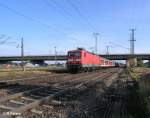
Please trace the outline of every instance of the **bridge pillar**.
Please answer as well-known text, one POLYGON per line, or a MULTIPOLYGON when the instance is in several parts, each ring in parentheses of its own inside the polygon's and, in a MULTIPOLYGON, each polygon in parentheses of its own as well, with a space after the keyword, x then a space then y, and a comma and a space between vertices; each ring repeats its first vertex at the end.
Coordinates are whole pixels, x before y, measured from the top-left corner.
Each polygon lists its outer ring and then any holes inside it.
POLYGON ((136 67, 137 65, 137 58, 128 58, 126 61, 126 65, 128 68, 131 67, 136 67))
POLYGON ((130 66, 130 62, 129 61, 131 60, 127 59, 126 62, 126 67, 129 68, 130 66))
POLYGON ((150 69, 150 58, 148 61, 148 66, 150 69))
POLYGON ((31 63, 35 65, 36 64, 38 64, 40 66, 44 66, 45 63, 44 60, 32 60, 31 63))

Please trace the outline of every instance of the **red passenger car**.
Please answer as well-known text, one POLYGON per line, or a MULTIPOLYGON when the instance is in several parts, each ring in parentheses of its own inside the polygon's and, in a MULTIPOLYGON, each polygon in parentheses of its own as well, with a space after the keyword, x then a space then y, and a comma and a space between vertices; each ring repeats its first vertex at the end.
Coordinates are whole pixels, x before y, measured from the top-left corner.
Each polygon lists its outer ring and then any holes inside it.
POLYGON ((89 52, 83 49, 76 49, 78 50, 74 50, 68 51, 68 54, 67 67, 70 72, 77 72, 81 70, 88 71, 88 70, 97 69, 102 67, 106 67, 113 66, 113 62, 104 58, 101 57, 95 54, 89 52))

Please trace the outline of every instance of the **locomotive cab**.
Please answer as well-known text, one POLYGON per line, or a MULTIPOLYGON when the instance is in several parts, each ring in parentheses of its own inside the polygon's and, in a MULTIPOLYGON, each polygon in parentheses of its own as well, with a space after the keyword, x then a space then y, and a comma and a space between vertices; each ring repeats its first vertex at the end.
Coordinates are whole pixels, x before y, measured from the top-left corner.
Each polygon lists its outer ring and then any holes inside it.
POLYGON ((76 50, 72 51, 69 51, 68 54, 67 67, 70 72, 75 73, 79 71, 80 71, 81 67, 81 55, 82 57, 81 53, 82 54, 80 50, 76 50))

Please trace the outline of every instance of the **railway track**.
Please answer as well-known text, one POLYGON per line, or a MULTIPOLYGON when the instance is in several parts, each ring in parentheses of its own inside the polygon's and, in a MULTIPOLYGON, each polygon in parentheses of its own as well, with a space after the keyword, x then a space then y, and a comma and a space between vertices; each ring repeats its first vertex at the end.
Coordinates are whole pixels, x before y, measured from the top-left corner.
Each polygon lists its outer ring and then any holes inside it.
MULTIPOLYGON (((27 85, 24 85, 24 84, 19 84, 19 82, 15 80, 18 83, 10 84, 10 83, 3 84, 1 85, 1 89, 0 89, 0 96, 10 95, 10 94, 13 94, 18 92, 23 92, 24 91, 30 90, 36 88, 36 87, 39 87, 39 83, 42 85, 40 82, 38 83, 37 81, 38 81, 39 78, 36 79, 34 79, 34 81, 32 80, 32 82, 31 81, 26 82, 27 85), (33 85, 31 86, 31 85, 28 85, 28 83, 34 83, 35 84, 35 83, 38 83, 38 86, 35 85, 33 86, 33 85), (35 82, 34 82, 35 81, 35 82)), ((58 80, 57 81, 55 81, 52 83, 52 82, 49 85, 52 85, 53 83, 56 83, 54 85, 58 85, 65 82, 59 82, 59 83, 57 83, 58 82, 58 80)), ((67 76, 66 74, 65 76, 53 76, 53 77, 57 77, 57 79, 58 79, 58 77, 62 78, 62 77, 65 78, 66 77, 68 78, 68 77, 71 77, 71 76, 67 76)), ((26 81, 31 79, 26 79, 25 80, 24 79, 21 81, 22 82, 22 81, 26 81)), ((78 76, 74 76, 74 79, 78 78, 79 75, 78 76)), ((46 81, 42 80, 43 81, 43 83, 46 81)), ((49 79, 45 80, 48 81, 49 79)), ((64 79, 60 80, 63 81, 64 79)), ((70 82, 70 80, 69 81, 70 82)), ((13 81, 14 82, 14 81, 13 81)), ((24 82, 25 83, 25 82, 24 82)))
POLYGON ((28 90, 33 89, 37 87, 36 84, 34 87, 32 84, 32 86, 27 83, 34 83, 39 81, 42 80, 44 81, 45 80, 45 82, 47 77, 47 81, 53 78, 64 77, 68 75, 64 74, 59 74, 61 75, 57 74, 59 75, 50 75, 37 77, 25 78, 12 80, 0 81, 0 97, 7 95, 12 94, 19 92, 22 92, 28 90), (44 79, 42 79, 43 77, 44 79))
POLYGON ((52 107, 48 104, 54 103, 52 104, 58 104, 62 102, 54 99, 56 98, 60 98, 65 99, 66 95, 67 97, 71 97, 77 94, 81 90, 79 89, 83 90, 86 88, 83 86, 89 84, 91 87, 91 83, 93 82, 92 86, 93 85, 102 79, 104 79, 110 76, 114 73, 116 73, 116 70, 114 71, 115 70, 108 72, 102 74, 102 73, 93 74, 82 77, 79 77, 70 81, 69 83, 67 82, 65 83, 61 82, 58 87, 54 86, 44 86, 23 92, 16 93, 16 94, 1 98, 0 101, 0 114, 1 112, 0 118, 9 118, 12 116, 21 116, 26 113, 30 112, 38 115, 43 113, 43 111, 42 110, 34 109, 37 108, 40 106, 48 108, 48 109, 52 107), (72 91, 76 90, 76 89, 78 90, 77 93, 72 91))
MULTIPOLYGON (((4 81, 6 82, 2 84, 1 82, 0 86, 1 84, 0 89, 1 87, 0 92, 0 97, 3 96, 4 96, 17 93, 17 92, 21 92, 36 88, 36 87, 43 86, 59 86, 65 84, 63 83, 68 83, 68 85, 73 81, 78 79, 79 81, 80 79, 80 77, 87 76, 92 74, 96 74, 92 72, 85 74, 86 73, 74 74, 76 75, 65 74, 49 76, 45 76, 37 78, 34 78, 36 77, 29 79, 31 78, 26 78, 21 80, 20 78, 19 81, 15 80, 14 81, 13 79, 13 83, 9 83, 12 82, 12 80, 10 81, 4 81), (52 81, 49 81, 50 80, 52 81)), ((99 71, 101 72, 97 72, 100 73, 104 73, 104 71, 99 71)))
POLYGON ((106 93, 105 100, 103 105, 103 109, 101 110, 103 110, 102 115, 101 113, 102 118, 129 118, 127 108, 127 84, 126 84, 128 80, 128 76, 123 72, 116 82, 109 88, 108 93, 106 93))
MULTIPOLYGON (((33 116, 35 116, 42 115, 39 117, 51 117, 52 113, 51 115, 51 112, 56 112, 50 109, 48 109, 52 107, 52 108, 56 105, 57 107, 57 104, 60 108, 61 104, 63 107, 65 104, 65 107, 67 103, 68 105, 68 100, 71 99, 75 98, 75 96, 79 96, 80 94, 84 93, 84 92, 87 88, 84 87, 82 82, 81 84, 80 82, 80 84, 75 87, 74 87, 64 94, 59 96, 55 96, 57 97, 53 99, 55 101, 51 101, 53 102, 48 105, 50 105, 46 111, 48 112, 44 112, 43 109, 46 109, 45 106, 47 107, 47 103, 42 105, 42 106, 41 105, 39 109, 39 107, 35 109, 34 108, 34 114, 32 111, 33 116), (35 111, 36 111, 38 112, 35 113, 35 111), (42 107, 42 111, 41 108, 41 106, 42 107), (48 114, 46 113, 49 112, 48 114), (41 113, 43 114, 40 114, 41 113)), ((84 83, 85 85, 90 83, 90 86, 88 84, 88 87, 93 86, 93 85, 102 79, 104 79, 110 76, 111 74, 112 76, 112 72, 106 74, 105 75, 97 76, 91 80, 90 79, 87 83, 87 81, 84 83), (91 84, 92 81, 93 81, 95 82, 91 84), (99 76, 101 79, 99 80, 99 76), (95 81, 96 80, 98 81, 95 81)), ((68 111, 66 111, 61 109, 60 111, 59 111, 55 114, 57 117, 58 113, 59 112, 60 112, 60 116, 58 117, 62 117, 62 112, 64 112, 64 113, 68 111)), ((27 114, 31 114, 31 113, 31 112, 28 113, 24 115, 26 116, 27 114)))
POLYGON ((37 79, 35 80, 40 79, 46 76, 47 78, 50 77, 55 77, 64 76, 68 74, 53 74, 55 75, 51 74, 53 75, 49 74, 51 75, 44 75, 36 76, 24 78, 19 77, 21 78, 19 79, 11 79, 5 80, 7 79, 3 80, 0 80, 0 87, 2 83, 2 85, 6 83, 9 84, 18 83, 26 81, 34 80, 37 79))
MULTIPOLYGON (((91 117, 94 118, 130 118, 129 115, 127 108, 127 90, 128 80, 129 82, 128 76, 125 72, 124 70, 123 70, 116 79, 112 79, 108 78, 104 79, 104 83, 101 83, 104 85, 105 83, 105 87, 101 86, 101 84, 97 83, 98 85, 93 91, 98 89, 102 89, 97 93, 92 94, 93 100, 84 102, 84 97, 83 99, 82 103, 83 102, 83 108, 79 108, 80 110, 80 112, 76 111, 77 113, 82 115, 81 117, 83 118, 91 117), (84 109, 87 109, 85 113, 84 109), (115 81, 112 81, 113 80, 115 81)), ((77 117, 79 117, 81 116, 79 114, 77 117)), ((90 99, 91 99, 91 97, 87 98, 90 99)))
MULTIPOLYGON (((42 75, 41 77, 41 75, 37 77, 37 76, 30 77, 24 78, 20 77, 19 79, 10 79, 6 80, 8 79, 2 80, 0 80, 0 88, 8 87, 10 85, 18 83, 22 83, 27 82, 27 83, 32 82, 38 82, 42 81, 43 82, 45 80, 49 80, 53 78, 58 78, 59 76, 61 80, 63 77, 69 77, 70 80, 70 76, 71 77, 74 75, 70 74, 67 73, 68 74, 64 73, 66 74, 58 74, 50 75, 52 74, 48 75, 42 75)), ((77 74, 77 75, 81 75, 81 76, 85 74, 86 73, 79 73, 81 74, 77 74)), ((103 70, 102 72, 104 72, 103 70)), ((91 71, 90 73, 92 73, 91 71)), ((76 76, 75 74, 74 77, 75 76, 76 76)))

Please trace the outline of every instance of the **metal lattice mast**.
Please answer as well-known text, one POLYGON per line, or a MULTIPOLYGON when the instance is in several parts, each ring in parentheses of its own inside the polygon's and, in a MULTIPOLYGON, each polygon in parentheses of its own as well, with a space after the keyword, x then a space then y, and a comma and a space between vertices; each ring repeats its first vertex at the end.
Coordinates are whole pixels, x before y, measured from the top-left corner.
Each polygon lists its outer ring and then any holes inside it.
POLYGON ((93 33, 93 34, 95 38, 95 54, 97 54, 97 50, 98 46, 97 44, 98 40, 98 36, 101 34, 97 33, 93 33))
POLYGON ((22 71, 25 71, 24 64, 24 40, 22 36, 21 43, 21 62, 22 66, 21 64, 22 68, 22 71))
POLYGON ((56 49, 57 47, 56 46, 54 47, 55 51, 55 66, 57 63, 57 50, 56 49))
POLYGON ((134 44, 135 40, 136 42, 135 37, 135 29, 131 29, 131 35, 130 39, 131 37, 130 42, 130 53, 133 54, 134 54, 134 47, 135 49, 134 44))

